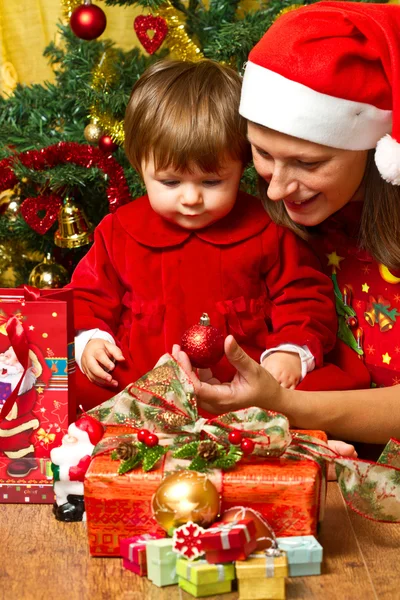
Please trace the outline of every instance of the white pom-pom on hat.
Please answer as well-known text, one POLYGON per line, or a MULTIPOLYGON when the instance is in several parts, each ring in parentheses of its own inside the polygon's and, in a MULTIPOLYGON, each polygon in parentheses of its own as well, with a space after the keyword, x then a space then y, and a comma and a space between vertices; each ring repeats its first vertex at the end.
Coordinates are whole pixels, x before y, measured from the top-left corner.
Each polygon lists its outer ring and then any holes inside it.
POLYGON ((400 185, 400 144, 391 136, 388 134, 378 141, 375 154, 375 162, 380 173, 383 179, 394 185, 400 185))

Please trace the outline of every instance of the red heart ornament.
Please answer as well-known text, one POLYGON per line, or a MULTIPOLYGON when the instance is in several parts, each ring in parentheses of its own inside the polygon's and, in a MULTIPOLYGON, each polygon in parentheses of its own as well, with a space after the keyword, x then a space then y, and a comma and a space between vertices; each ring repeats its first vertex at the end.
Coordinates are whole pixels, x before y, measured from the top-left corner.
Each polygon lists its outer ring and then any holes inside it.
POLYGON ((166 22, 162 17, 149 15, 140 15, 135 18, 134 23, 134 28, 140 42, 146 51, 150 54, 152 54, 156 52, 162 44, 168 33, 168 26, 166 22), (150 38, 147 31, 154 31, 154 36, 150 38))
POLYGON ((46 233, 57 219, 62 202, 61 198, 56 195, 48 195, 28 198, 22 203, 20 211, 27 224, 36 232, 41 235, 46 233), (42 218, 37 213, 42 210, 46 211, 45 214, 42 218))

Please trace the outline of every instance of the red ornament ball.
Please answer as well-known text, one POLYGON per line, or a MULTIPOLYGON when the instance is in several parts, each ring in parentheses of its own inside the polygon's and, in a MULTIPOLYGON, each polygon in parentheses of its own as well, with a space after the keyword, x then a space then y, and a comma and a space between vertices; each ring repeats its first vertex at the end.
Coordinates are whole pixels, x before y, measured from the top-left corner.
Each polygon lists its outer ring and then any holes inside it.
POLYGON ((241 442, 241 450, 242 450, 244 454, 250 454, 253 452, 255 445, 255 444, 252 440, 248 438, 244 438, 241 442))
POLYGON ((148 433, 145 439, 145 442, 146 446, 151 447, 158 445, 159 439, 157 435, 152 433, 148 433))
POLYGON ((98 6, 90 4, 83 4, 74 9, 70 18, 70 27, 74 34, 78 37, 85 40, 92 40, 98 38, 104 31, 106 27, 106 16, 103 10, 98 6))
POLYGON ((242 440, 242 434, 241 432, 237 430, 234 430, 230 432, 228 436, 229 442, 234 445, 240 445, 242 440))
POLYGON ((115 151, 118 147, 118 145, 112 140, 111 136, 107 135, 102 135, 99 140, 98 145, 100 149, 104 152, 111 153, 115 151))
POLYGON ((200 323, 189 328, 183 335, 181 341, 181 348, 188 356, 193 366, 197 368, 208 368, 216 364, 222 357, 224 353, 224 338, 220 330, 210 325, 209 316, 205 313, 201 316, 200 323))
POLYGON ((150 433, 147 429, 142 429, 138 431, 137 438, 140 443, 141 442, 145 443, 147 438, 150 433))

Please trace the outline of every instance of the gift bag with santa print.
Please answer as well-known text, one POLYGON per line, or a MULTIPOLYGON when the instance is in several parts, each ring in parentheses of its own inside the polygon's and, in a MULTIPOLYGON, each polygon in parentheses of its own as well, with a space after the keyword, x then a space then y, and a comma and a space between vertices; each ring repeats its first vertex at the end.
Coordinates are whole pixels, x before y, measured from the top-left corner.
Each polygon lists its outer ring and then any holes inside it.
POLYGON ((0 289, 0 503, 54 503, 50 454, 51 448, 59 446, 75 413, 74 392, 73 388, 75 367, 73 349, 74 333, 72 311, 72 292, 68 290, 37 290, 26 286, 20 289, 0 289))

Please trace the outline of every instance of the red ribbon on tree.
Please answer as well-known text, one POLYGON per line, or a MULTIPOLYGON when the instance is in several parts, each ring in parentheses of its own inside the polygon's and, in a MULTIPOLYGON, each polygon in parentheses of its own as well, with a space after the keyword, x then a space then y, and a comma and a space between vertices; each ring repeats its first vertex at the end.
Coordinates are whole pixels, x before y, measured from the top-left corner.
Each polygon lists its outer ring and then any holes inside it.
POLYGON ((58 142, 60 143, 38 150, 33 150, 13 155, 0 161, 0 192, 13 187, 19 182, 13 170, 13 165, 18 161, 26 167, 36 171, 42 171, 51 169, 58 165, 70 163, 85 168, 99 168, 107 177, 108 184, 106 190, 110 212, 115 212, 117 208, 131 201, 131 197, 122 166, 111 156, 106 154, 94 146, 72 142, 58 142))

